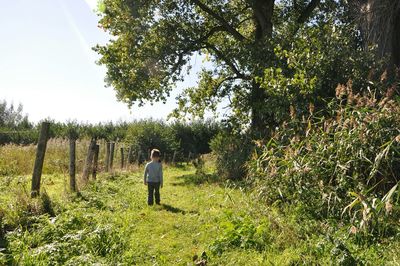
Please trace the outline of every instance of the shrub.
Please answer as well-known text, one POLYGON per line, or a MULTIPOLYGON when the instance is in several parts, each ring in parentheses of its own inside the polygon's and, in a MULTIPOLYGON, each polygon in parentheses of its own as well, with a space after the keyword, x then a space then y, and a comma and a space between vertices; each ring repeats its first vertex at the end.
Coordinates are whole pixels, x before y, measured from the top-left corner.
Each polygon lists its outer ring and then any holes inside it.
POLYGON ((293 115, 292 120, 282 126, 268 143, 261 145, 247 165, 249 172, 249 180, 253 181, 262 197, 270 202, 301 203, 306 212, 318 217, 340 217, 345 206, 353 200, 348 192, 357 192, 370 197, 382 198, 398 181, 400 177, 400 131, 398 126, 400 122, 400 103, 393 99, 393 91, 389 90, 383 98, 378 100, 373 93, 362 95, 352 95, 351 81, 347 86, 340 85, 337 89, 338 100, 333 101, 329 104, 332 114, 328 117, 319 117, 311 113, 309 118, 297 118, 293 115))
POLYGON ((185 123, 177 122, 171 125, 171 128, 175 137, 176 142, 179 143, 179 149, 180 161, 188 157, 189 153, 197 155, 200 154, 206 154, 211 152, 210 146, 209 144, 211 140, 220 130, 219 124, 210 120, 206 121, 196 121, 189 123, 185 123))
POLYGON ((221 255, 225 251, 234 248, 252 249, 260 251, 264 250, 271 241, 272 237, 269 232, 270 230, 270 226, 268 222, 264 221, 258 224, 255 223, 250 217, 244 216, 245 217, 238 216, 228 215, 227 219, 221 222, 220 226, 222 230, 222 232, 218 238, 211 244, 210 249, 213 253, 221 255))
POLYGON ((160 150, 163 155, 167 153, 173 153, 173 151, 178 150, 178 144, 175 140, 171 130, 165 123, 161 121, 147 120, 143 120, 137 122, 130 125, 127 132, 126 141, 133 147, 135 151, 140 151, 142 155, 147 160, 149 155, 150 150, 156 148, 160 150))
POLYGON ((216 157, 216 164, 217 174, 224 178, 228 179, 237 180, 244 178, 246 174, 245 162, 248 160, 251 153, 252 146, 250 140, 243 135, 233 134, 224 132, 217 135, 212 139, 210 144, 212 151, 216 157))
POLYGON ((210 121, 207 122, 197 121, 187 124, 178 122, 171 124, 167 124, 162 121, 157 121, 149 119, 151 120, 142 120, 131 123, 127 131, 125 141, 131 145, 136 152, 140 151, 147 159, 150 150, 154 148, 161 149, 163 159, 172 159, 174 152, 176 156, 175 161, 184 161, 190 154, 196 156, 210 152, 209 140, 218 132, 219 128, 218 124, 210 121))

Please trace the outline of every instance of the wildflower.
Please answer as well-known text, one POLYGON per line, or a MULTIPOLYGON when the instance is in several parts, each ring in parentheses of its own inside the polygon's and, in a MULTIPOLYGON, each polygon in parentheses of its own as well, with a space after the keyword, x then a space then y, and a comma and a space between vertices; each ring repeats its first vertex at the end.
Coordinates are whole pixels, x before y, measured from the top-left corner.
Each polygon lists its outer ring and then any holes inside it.
POLYGON ((387 76, 388 74, 386 69, 382 74, 380 78, 381 83, 382 82, 385 82, 387 80, 387 76))
POLYGON ((341 99, 342 97, 342 96, 346 95, 346 87, 342 84, 338 84, 336 88, 336 98, 341 99))
POLYGON ((353 94, 352 90, 352 86, 353 82, 351 79, 349 79, 346 85, 347 85, 346 87, 346 91, 347 95, 351 95, 353 94))
POLYGON ((389 98, 389 99, 393 97, 394 94, 396 89, 396 85, 394 85, 388 89, 385 96, 387 97, 385 98, 389 98))
POLYGON ((349 231, 350 231, 350 234, 356 234, 358 230, 357 229, 354 225, 352 225, 349 231))
POLYGON ((309 104, 309 111, 310 115, 313 115, 313 113, 315 109, 315 107, 313 103, 311 101, 309 104))
POLYGON ((263 140, 256 140, 252 141, 254 142, 256 146, 260 148, 263 147, 264 143, 263 144, 263 140))
POLYGON ((360 97, 357 102, 357 107, 363 107, 367 105, 368 99, 365 97, 360 97))
POLYGON ((290 105, 290 116, 293 121, 296 117, 296 112, 294 107, 292 106, 294 105, 290 105))
POLYGON ((386 201, 385 206, 386 213, 389 214, 392 212, 393 206, 390 201, 386 201))

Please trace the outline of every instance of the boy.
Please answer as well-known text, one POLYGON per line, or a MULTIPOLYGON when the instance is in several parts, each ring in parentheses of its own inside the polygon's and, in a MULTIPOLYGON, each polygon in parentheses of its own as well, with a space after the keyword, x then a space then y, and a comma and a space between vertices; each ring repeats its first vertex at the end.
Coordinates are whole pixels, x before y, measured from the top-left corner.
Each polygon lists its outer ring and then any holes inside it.
POLYGON ((159 189, 163 187, 163 176, 162 165, 160 159, 160 151, 157 149, 153 149, 151 152, 151 162, 147 163, 145 167, 144 176, 144 184, 148 186, 148 205, 153 205, 153 199, 155 195, 156 204, 159 205, 160 203, 160 194, 159 189))

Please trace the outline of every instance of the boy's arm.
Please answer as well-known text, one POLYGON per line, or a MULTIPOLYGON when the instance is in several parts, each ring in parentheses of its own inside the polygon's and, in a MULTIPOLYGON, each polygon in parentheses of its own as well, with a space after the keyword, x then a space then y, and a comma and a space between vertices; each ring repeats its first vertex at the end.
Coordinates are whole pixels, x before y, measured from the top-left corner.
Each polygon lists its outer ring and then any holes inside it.
POLYGON ((144 184, 147 185, 147 181, 146 180, 148 169, 148 165, 145 166, 144 175, 144 184))
POLYGON ((160 184, 162 188, 163 186, 163 169, 161 164, 160 171, 160 184))

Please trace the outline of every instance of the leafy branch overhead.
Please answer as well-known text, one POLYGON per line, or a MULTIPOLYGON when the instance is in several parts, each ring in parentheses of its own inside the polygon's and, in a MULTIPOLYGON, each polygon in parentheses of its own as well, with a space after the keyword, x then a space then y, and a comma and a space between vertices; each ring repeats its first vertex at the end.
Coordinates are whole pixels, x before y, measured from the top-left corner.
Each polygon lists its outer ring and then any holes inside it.
MULTIPOLYGON (((234 97, 240 95, 235 92, 235 87, 231 80, 236 80, 236 84, 240 83, 242 91, 247 91, 242 97, 249 97, 252 91, 258 88, 252 82, 262 69, 271 64, 272 56, 270 43, 273 36, 273 30, 274 12, 279 13, 284 12, 282 4, 276 4, 274 0, 264 1, 245 1, 241 0, 227 1, 206 1, 202 0, 180 1, 137 1, 103 0, 100 25, 116 37, 107 46, 99 46, 95 48, 102 56, 100 62, 108 67, 107 82, 116 89, 118 98, 126 103, 131 104, 138 102, 142 104, 146 101, 165 101, 177 81, 182 80, 186 69, 190 64, 190 58, 195 54, 201 55, 206 54, 213 65, 212 78, 222 83, 207 90, 214 90, 213 101, 218 102, 222 100, 218 95, 220 90, 225 90, 224 95, 234 97)), ((319 1, 311 1, 304 9, 304 13, 299 14, 303 23, 312 15, 312 11, 317 8, 319 1)), ((195 92, 199 94, 204 86, 199 86, 195 92)), ((296 23, 297 19, 293 19, 291 23, 296 23)), ((185 93, 180 98, 188 97, 185 93)), ((238 106, 231 106, 234 110, 238 106)))
MULTIPOLYGON (((102 56, 99 62, 107 67, 107 83, 116 89, 118 99, 128 104, 162 101, 166 102, 177 82, 182 80, 191 67, 191 59, 198 55, 204 63, 200 72, 198 85, 183 91, 177 98, 178 108, 173 113, 177 118, 189 114, 202 117, 207 109, 214 111, 222 104, 226 105, 228 119, 243 124, 249 124, 254 132, 268 132, 282 121, 274 117, 274 98, 260 81, 266 69, 281 68, 285 77, 292 79, 295 72, 318 72, 317 63, 306 58, 297 67, 296 71, 289 67, 289 59, 276 54, 276 47, 285 51, 291 51, 305 42, 310 53, 319 53, 330 65, 332 69, 313 83, 307 97, 302 94, 288 102, 277 105, 288 106, 301 101, 308 101, 318 95, 316 106, 323 106, 326 98, 333 97, 337 83, 345 83, 348 79, 365 73, 356 72, 357 64, 345 63, 351 53, 365 51, 365 45, 361 42, 354 10, 345 1, 325 0, 279 0, 177 0, 155 1, 133 0, 102 0, 100 12, 100 26, 115 37, 106 45, 94 47, 96 51, 102 56), (312 38, 321 38, 321 42, 312 38), (340 67, 347 64, 346 68, 340 67)), ((294 92, 302 89, 294 87, 294 92)), ((315 80, 312 75, 308 80, 315 80)))

